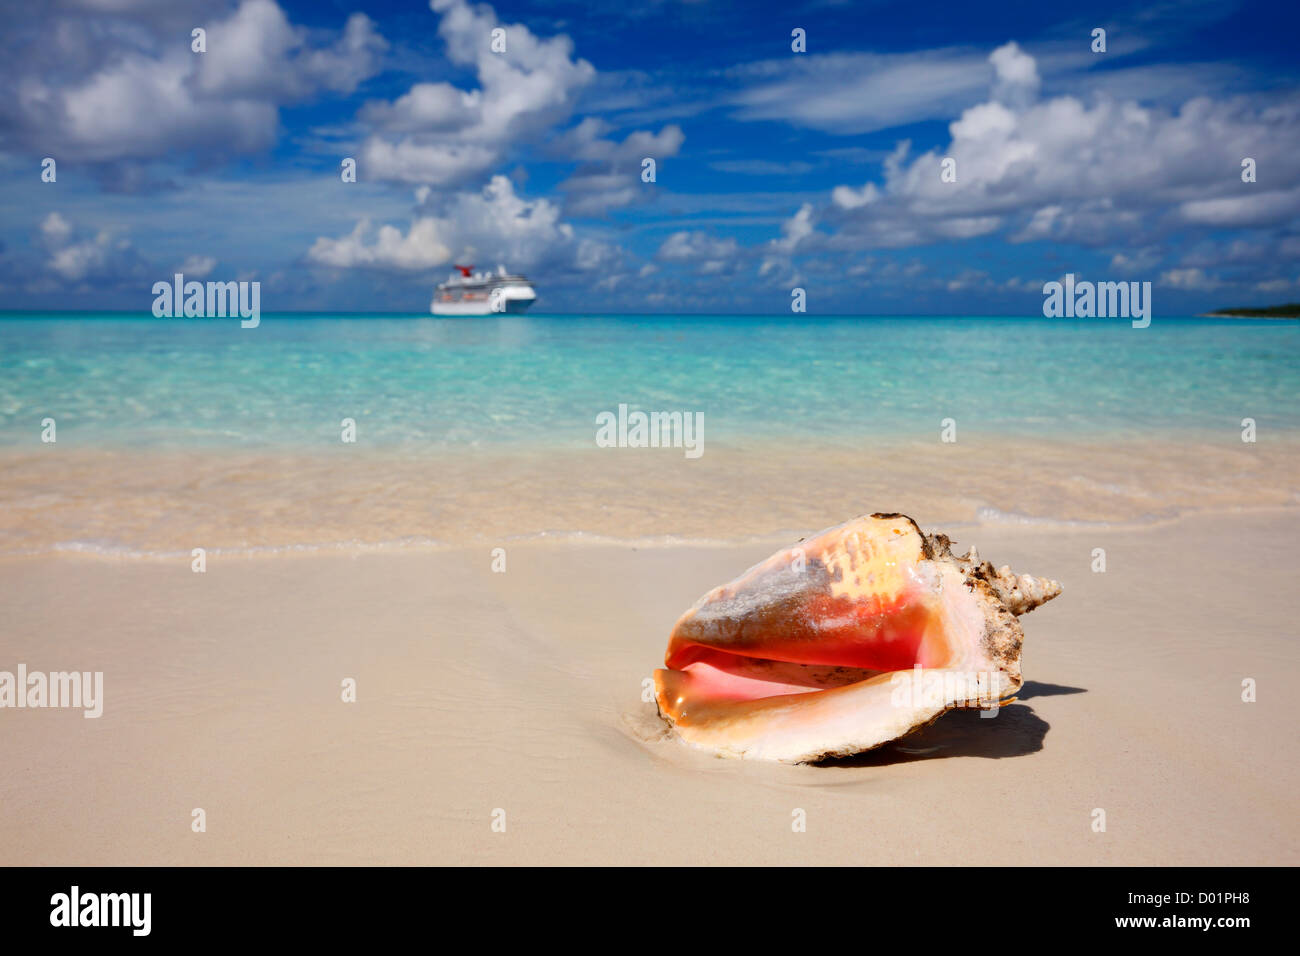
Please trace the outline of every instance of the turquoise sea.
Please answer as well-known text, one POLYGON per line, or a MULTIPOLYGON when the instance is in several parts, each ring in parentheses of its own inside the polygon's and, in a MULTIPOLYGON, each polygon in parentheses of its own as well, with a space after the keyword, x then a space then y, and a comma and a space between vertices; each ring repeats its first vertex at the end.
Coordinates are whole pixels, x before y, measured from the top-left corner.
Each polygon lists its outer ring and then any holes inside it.
POLYGON ((1112 437, 1235 434, 1248 416, 1263 429, 1300 431, 1300 322, 1156 317, 1145 330, 1124 321, 991 317, 820 317, 816 316, 536 315, 464 319, 405 316, 269 314, 252 330, 231 319, 157 319, 126 314, 8 313, 0 317, 0 447, 37 446, 43 417, 56 418, 59 441, 80 445, 292 447, 337 444, 341 419, 355 418, 364 441, 415 451, 479 444, 586 445, 593 441, 595 415, 623 403, 646 410, 702 411, 713 443, 788 437, 850 442, 869 436, 933 435, 947 417, 964 429, 998 434, 1112 437))

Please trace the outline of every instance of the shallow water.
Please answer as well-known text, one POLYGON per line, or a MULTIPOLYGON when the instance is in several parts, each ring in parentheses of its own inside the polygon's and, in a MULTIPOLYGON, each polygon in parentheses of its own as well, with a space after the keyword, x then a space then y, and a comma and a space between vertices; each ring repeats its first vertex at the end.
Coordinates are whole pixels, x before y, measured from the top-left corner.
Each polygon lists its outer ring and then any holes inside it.
POLYGON ((853 441, 874 436, 929 437, 950 417, 961 431, 1064 437, 1167 437, 1170 432, 1209 437, 1253 417, 1262 428, 1300 430, 1300 322, 1155 318, 1146 330, 1115 321, 1008 318, 697 317, 687 316, 506 316, 489 318, 266 316, 255 330, 226 319, 143 319, 115 314, 69 318, 13 312, 0 320, 0 446, 36 445, 42 417, 56 417, 60 438, 94 446, 313 448, 339 441, 339 421, 354 417, 364 441, 416 451, 490 444, 592 447, 597 414, 626 402, 632 409, 703 412, 709 437, 739 443, 751 438, 798 437, 853 441))
POLYGON ((489 319, 264 317, 259 329, 242 330, 237 321, 10 316, 0 324, 0 553, 186 554, 194 547, 238 551, 403 548, 552 537, 646 545, 804 534, 865 511, 906 511, 928 527, 1015 523, 1078 525, 1153 523, 1197 511, 1242 511, 1300 506, 1294 475, 1300 462, 1300 323, 1156 318, 1148 329, 1088 320, 709 317, 506 317, 489 319), (596 447, 596 416, 623 403, 646 411, 701 412, 705 426, 698 459, 679 448, 596 447), (41 442, 41 421, 57 421, 57 443, 41 442), (1242 442, 1242 418, 1257 421, 1257 442, 1242 442), (340 441, 344 418, 356 420, 356 443, 340 441), (954 420, 956 442, 941 441, 943 419, 954 420))

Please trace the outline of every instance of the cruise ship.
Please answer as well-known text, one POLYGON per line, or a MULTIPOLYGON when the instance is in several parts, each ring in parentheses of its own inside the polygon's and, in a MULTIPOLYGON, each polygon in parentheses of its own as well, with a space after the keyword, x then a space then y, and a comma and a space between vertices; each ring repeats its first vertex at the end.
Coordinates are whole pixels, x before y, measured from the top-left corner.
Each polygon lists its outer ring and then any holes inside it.
POLYGON ((446 282, 437 284, 431 306, 431 312, 436 315, 461 316, 483 316, 495 313, 522 313, 536 300, 536 293, 528 279, 521 275, 507 273, 504 267, 499 265, 496 273, 474 271, 474 266, 455 265, 457 272, 452 274, 446 282))

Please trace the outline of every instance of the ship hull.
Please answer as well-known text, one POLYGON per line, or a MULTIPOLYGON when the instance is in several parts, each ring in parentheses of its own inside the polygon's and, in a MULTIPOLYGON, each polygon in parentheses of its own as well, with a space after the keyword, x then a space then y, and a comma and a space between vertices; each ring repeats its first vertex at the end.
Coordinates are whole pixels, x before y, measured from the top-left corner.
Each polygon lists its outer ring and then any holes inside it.
POLYGON ((443 302, 435 300, 431 305, 431 314, 443 316, 460 316, 464 317, 479 316, 485 317, 494 315, 523 313, 533 304, 533 299, 508 299, 503 301, 501 309, 493 310, 488 303, 481 301, 443 302))

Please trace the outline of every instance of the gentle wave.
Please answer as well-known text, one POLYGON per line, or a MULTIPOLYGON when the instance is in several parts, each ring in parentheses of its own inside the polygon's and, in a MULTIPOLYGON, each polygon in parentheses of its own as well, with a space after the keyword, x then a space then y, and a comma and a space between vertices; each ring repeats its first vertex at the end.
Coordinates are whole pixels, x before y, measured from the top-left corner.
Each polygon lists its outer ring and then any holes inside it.
MULTIPOLYGON (((806 530, 780 531, 734 538, 716 537, 689 537, 672 534, 622 537, 615 535, 576 530, 572 531, 542 531, 510 536, 494 542, 453 542, 427 538, 404 538, 381 541, 336 541, 248 547, 217 547, 204 549, 208 557, 258 557, 262 556, 334 554, 370 554, 459 550, 502 545, 540 545, 555 544, 567 546, 613 547, 648 550, 680 548, 727 548, 763 544, 776 540, 796 541, 814 532, 806 530)), ((0 556, 33 556, 69 554, 111 559, 154 560, 193 559, 192 551, 162 549, 150 550, 114 542, 73 540, 56 542, 48 547, 7 550, 0 550, 0 556)))
MULTIPOLYGON (((491 541, 452 541, 412 536, 378 541, 346 540, 235 547, 220 546, 204 549, 207 557, 248 558, 292 556, 371 555, 457 551, 504 546, 554 545, 568 547, 623 548, 635 550, 718 549, 793 544, 825 529, 812 527, 733 536, 691 536, 672 534, 621 536, 602 532, 547 530, 514 535, 491 541)), ((1227 509, 1174 509, 1115 520, 1083 520, 1010 512, 986 506, 977 508, 973 519, 921 523, 924 531, 945 531, 951 536, 976 532, 982 526, 1013 526, 1036 532, 1088 530, 1141 530, 1171 524, 1182 519, 1204 515, 1270 514, 1300 510, 1300 501, 1293 507, 1238 507, 1227 509)), ((0 558, 78 555, 96 559, 142 561, 193 560, 192 550, 144 548, 105 540, 68 540, 31 548, 0 549, 0 558)))
POLYGON ((1169 509, 1160 513, 1145 513, 1126 518, 1121 521, 1071 519, 1040 515, 1034 515, 1013 511, 1006 511, 990 506, 980 506, 976 511, 976 520, 978 524, 1011 525, 1030 527, 1076 529, 1151 526, 1176 519, 1186 513, 1177 509, 1169 509))

